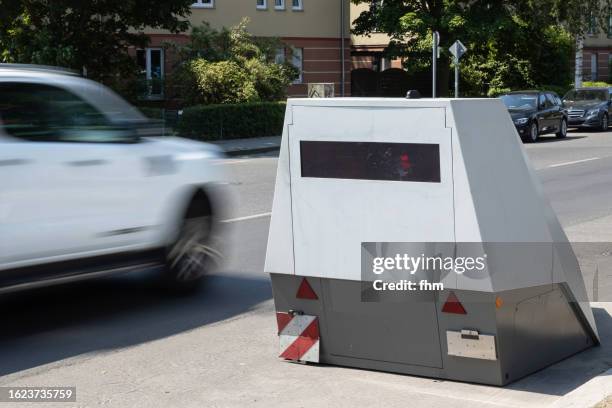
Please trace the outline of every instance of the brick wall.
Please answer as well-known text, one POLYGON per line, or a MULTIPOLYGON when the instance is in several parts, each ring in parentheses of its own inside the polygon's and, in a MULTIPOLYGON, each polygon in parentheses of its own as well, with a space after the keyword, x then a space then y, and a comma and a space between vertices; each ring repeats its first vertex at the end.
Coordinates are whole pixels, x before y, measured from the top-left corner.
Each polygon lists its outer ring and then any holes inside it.
POLYGON ((599 48, 585 47, 583 51, 583 80, 588 81, 594 80, 608 82, 612 82, 611 71, 610 58, 612 58, 612 48, 605 48, 603 47, 599 48), (595 61, 593 61, 593 56, 595 56, 595 61))

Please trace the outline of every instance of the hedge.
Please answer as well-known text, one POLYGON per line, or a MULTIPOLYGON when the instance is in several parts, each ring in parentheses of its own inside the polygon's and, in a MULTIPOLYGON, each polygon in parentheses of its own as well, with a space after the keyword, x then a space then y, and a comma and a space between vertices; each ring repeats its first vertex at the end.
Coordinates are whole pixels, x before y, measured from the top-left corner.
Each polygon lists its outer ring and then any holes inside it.
POLYGON ((198 105, 190 107, 184 109, 179 121, 177 129, 180 136, 198 140, 214 140, 271 136, 281 135, 286 104, 282 102, 259 102, 255 103, 211 105, 198 105))
POLYGON ((141 113, 147 117, 151 119, 163 119, 163 109, 161 108, 149 107, 143 106, 139 106, 138 108, 141 113))
POLYGON ((583 87, 610 87, 611 85, 605 82, 601 81, 584 81, 583 83, 583 87))

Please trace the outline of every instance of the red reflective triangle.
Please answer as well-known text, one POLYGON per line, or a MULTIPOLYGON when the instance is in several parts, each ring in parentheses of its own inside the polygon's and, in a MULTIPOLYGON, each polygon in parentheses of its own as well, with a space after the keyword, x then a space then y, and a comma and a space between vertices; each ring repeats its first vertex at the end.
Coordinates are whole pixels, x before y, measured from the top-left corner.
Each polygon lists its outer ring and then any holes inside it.
POLYGON ((302 299, 307 299, 316 300, 319 298, 318 297, 306 279, 304 277, 299 287, 297 292, 296 297, 302 299))
POLYGON ((442 312, 448 313, 461 314, 467 314, 465 309, 460 302, 456 295, 451 291, 448 296, 446 301, 442 308, 442 312))

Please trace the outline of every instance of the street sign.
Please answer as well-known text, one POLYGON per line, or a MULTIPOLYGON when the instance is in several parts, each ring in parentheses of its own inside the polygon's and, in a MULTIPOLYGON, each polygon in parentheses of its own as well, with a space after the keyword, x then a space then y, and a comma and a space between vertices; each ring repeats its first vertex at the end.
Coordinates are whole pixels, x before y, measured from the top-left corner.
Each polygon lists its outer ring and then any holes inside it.
POLYGON ((467 47, 458 40, 456 40, 453 44, 449 49, 449 50, 454 57, 455 67, 455 98, 459 98, 459 61, 462 56, 466 53, 467 47))
POLYGON ((460 43, 462 42, 458 40, 449 48, 449 50, 454 57, 458 60, 466 53, 467 49, 464 44, 460 43))

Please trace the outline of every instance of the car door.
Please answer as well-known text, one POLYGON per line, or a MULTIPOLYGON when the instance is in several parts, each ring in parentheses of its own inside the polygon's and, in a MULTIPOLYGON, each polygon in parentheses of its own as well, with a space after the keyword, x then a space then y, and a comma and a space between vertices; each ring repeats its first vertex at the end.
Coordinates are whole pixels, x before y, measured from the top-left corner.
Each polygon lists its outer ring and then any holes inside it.
POLYGON ((548 127, 550 126, 549 122, 550 120, 549 116, 550 112, 549 113, 546 97, 544 93, 539 93, 538 98, 536 118, 538 126, 540 132, 545 132, 548 127))
POLYGON ((563 118, 563 114, 559 100, 556 94, 550 93, 546 93, 547 104, 549 105, 549 115, 550 121, 549 125, 551 130, 558 131, 561 126, 561 122, 563 118))
POLYGON ((0 171, 3 177, 3 187, 0 193, 0 238, 0 269, 99 254, 138 245, 146 231, 142 217, 147 214, 146 202, 152 200, 136 153, 126 131, 110 123, 102 112, 70 91, 60 86, 40 83, 4 82, 0 84, 0 126, 4 135, 0 139, 0 171), (137 207, 144 208, 140 213, 137 207))

